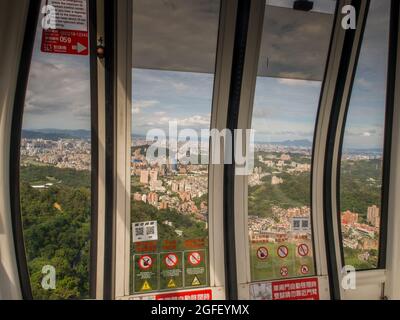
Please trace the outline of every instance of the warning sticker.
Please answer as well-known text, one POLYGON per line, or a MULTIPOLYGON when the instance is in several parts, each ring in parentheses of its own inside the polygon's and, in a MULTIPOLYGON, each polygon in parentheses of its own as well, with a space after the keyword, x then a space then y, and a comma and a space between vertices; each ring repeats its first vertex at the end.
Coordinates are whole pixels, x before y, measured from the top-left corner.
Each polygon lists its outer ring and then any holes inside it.
POLYGON ((273 282, 272 285, 272 292, 273 300, 319 300, 319 293, 318 278, 314 278, 310 279, 290 280, 289 281, 273 282))
POLYGON ((190 251, 184 252, 185 270, 185 287, 193 287, 206 286, 207 284, 208 274, 206 258, 206 250, 197 250, 195 251, 190 251))
POLYGON ((198 290, 196 291, 192 291, 175 293, 165 294, 156 295, 154 300, 193 300, 212 300, 212 290, 198 290))
POLYGON ((319 291, 318 278, 305 278, 307 279, 302 279, 283 281, 272 282, 256 283, 250 285, 250 299, 253 300, 320 300, 319 291))
POLYGON ((153 241, 157 241, 158 239, 158 226, 157 221, 147 221, 149 222, 145 222, 133 223, 132 227, 133 243, 144 242, 153 241))
POLYGON ((183 257, 182 253, 166 253, 160 254, 161 267, 160 268, 160 290, 175 289, 183 288, 183 257))
POLYGON ((46 5, 43 10, 44 14, 42 21, 42 25, 43 31, 42 36, 41 51, 47 53, 78 55, 83 55, 85 56, 89 54, 89 40, 88 25, 87 0, 47 0, 46 5))
POLYGON ((134 291, 137 293, 141 293, 153 291, 158 290, 158 255, 156 254, 148 254, 144 255, 134 255, 134 291))

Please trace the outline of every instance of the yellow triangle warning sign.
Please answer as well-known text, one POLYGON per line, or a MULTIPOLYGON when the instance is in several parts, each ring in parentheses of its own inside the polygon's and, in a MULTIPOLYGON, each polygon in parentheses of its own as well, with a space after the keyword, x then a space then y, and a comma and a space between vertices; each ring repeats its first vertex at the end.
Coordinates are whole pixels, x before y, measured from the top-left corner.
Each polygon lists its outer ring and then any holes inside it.
POLYGON ((176 288, 176 285, 173 279, 171 279, 168 284, 168 288, 176 288))
POLYGON ((192 286, 197 286, 201 285, 201 283, 196 275, 194 279, 193 278, 192 286))
POLYGON ((141 291, 147 291, 152 290, 151 286, 150 285, 147 280, 146 280, 143 285, 141 291))

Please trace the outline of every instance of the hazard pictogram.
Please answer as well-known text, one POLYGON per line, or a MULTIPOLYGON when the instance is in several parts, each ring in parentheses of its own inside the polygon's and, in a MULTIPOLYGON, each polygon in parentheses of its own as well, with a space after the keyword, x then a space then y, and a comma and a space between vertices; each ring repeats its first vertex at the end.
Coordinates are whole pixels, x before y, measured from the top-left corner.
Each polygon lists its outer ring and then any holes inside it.
POLYGON ((151 291, 152 289, 148 281, 146 280, 143 285, 141 289, 141 291, 151 291))
POLYGON ((176 284, 174 280, 172 279, 171 279, 168 284, 168 288, 176 288, 176 284))
POLYGON ((197 276, 196 275, 192 282, 192 286, 200 286, 201 284, 201 283, 197 276))

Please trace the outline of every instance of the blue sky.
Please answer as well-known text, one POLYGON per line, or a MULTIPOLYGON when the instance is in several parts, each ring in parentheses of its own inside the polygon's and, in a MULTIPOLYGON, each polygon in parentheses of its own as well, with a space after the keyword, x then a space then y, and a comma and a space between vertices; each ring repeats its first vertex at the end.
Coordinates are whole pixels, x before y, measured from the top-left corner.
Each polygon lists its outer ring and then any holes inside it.
MULTIPOLYGON (((29 129, 54 128, 59 129, 90 129, 90 99, 89 64, 88 57, 44 54, 40 52, 41 32, 38 32, 26 101, 26 110, 24 116, 24 128, 29 129)), ((132 112, 134 133, 144 134, 151 128, 167 128, 169 120, 178 120, 182 127, 197 129, 209 127, 212 106, 213 74, 133 69, 133 101, 132 112)), ((374 0, 372 4, 371 14, 367 25, 365 43, 362 51, 351 102, 346 130, 345 147, 373 148, 381 146, 384 115, 387 58, 388 0, 374 0)), ((321 86, 321 82, 258 77, 255 99, 253 127, 256 131, 257 140, 267 141, 278 141, 300 139, 312 139, 321 86)))

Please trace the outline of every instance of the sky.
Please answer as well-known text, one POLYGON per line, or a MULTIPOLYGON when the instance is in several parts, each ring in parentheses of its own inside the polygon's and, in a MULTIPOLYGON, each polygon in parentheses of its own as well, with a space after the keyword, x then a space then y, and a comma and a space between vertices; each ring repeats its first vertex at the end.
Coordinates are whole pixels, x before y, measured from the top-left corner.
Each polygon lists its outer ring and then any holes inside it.
MULTIPOLYGON (((160 53, 151 46, 157 43, 154 38, 148 42, 145 31, 137 37, 139 42, 136 61, 156 64, 161 69, 179 70, 184 66, 187 72, 141 69, 133 68, 133 103, 132 107, 133 133, 144 135, 151 129, 156 128, 167 129, 169 120, 176 120, 183 128, 208 129, 210 125, 214 79, 213 73, 199 73, 202 69, 206 71, 214 67, 218 24, 218 15, 215 11, 215 4, 207 8, 208 0, 204 0, 204 7, 200 6, 201 15, 208 24, 215 24, 204 29, 208 36, 202 53, 201 46, 196 45, 196 51, 187 60, 181 60, 182 55, 186 57, 192 41, 199 42, 204 36, 192 39, 188 34, 197 34, 202 28, 200 24, 195 24, 186 11, 182 9, 180 14, 187 17, 184 23, 185 37, 175 37, 175 41, 183 41, 182 46, 174 45, 176 49, 169 59, 159 59, 148 52, 160 53), (201 56, 207 56, 201 62, 189 64, 201 56)), ((41 33, 39 27, 37 36, 28 87, 24 117, 24 129, 54 128, 59 129, 90 129, 90 99, 89 58, 85 57, 45 54, 40 52, 41 33)), ((348 116, 345 139, 345 147, 354 148, 375 148, 382 145, 387 60, 388 8, 389 0, 373 0, 358 68, 348 116)), ((255 98, 253 128, 256 132, 256 140, 264 142, 305 139, 312 140, 321 87, 321 81, 296 80, 289 78, 258 77, 255 98)), ((282 30, 276 24, 277 32, 285 44, 293 43, 293 51, 307 50, 308 45, 297 41, 296 25, 287 21, 282 21, 282 30)), ((329 37, 329 31, 303 26, 303 31, 314 37, 320 36, 329 37)), ((177 0, 157 0, 168 4, 172 19, 171 28, 178 28, 175 8, 172 4, 177 0)), ((332 0, 317 1, 317 9, 323 12, 331 10, 332 0)), ((168 27, 167 21, 153 25, 147 32, 154 32, 168 27)), ((271 43, 270 47, 278 48, 275 56, 279 57, 279 42, 269 36, 264 42, 271 43)), ((281 64, 281 69, 275 72, 289 72, 293 61, 288 57, 288 64, 281 64)), ((319 64, 324 58, 324 54, 319 54, 316 60, 319 64)), ((313 51, 324 52, 328 49, 314 47, 313 51)), ((140 21, 148 23, 149 17, 142 16, 140 21)), ((311 78, 320 77, 317 70, 311 78)), ((311 68, 309 60, 303 67, 311 68)), ((268 0, 272 3, 276 4, 277 0, 268 0)), ((169 39, 165 43, 173 41, 169 39)))

